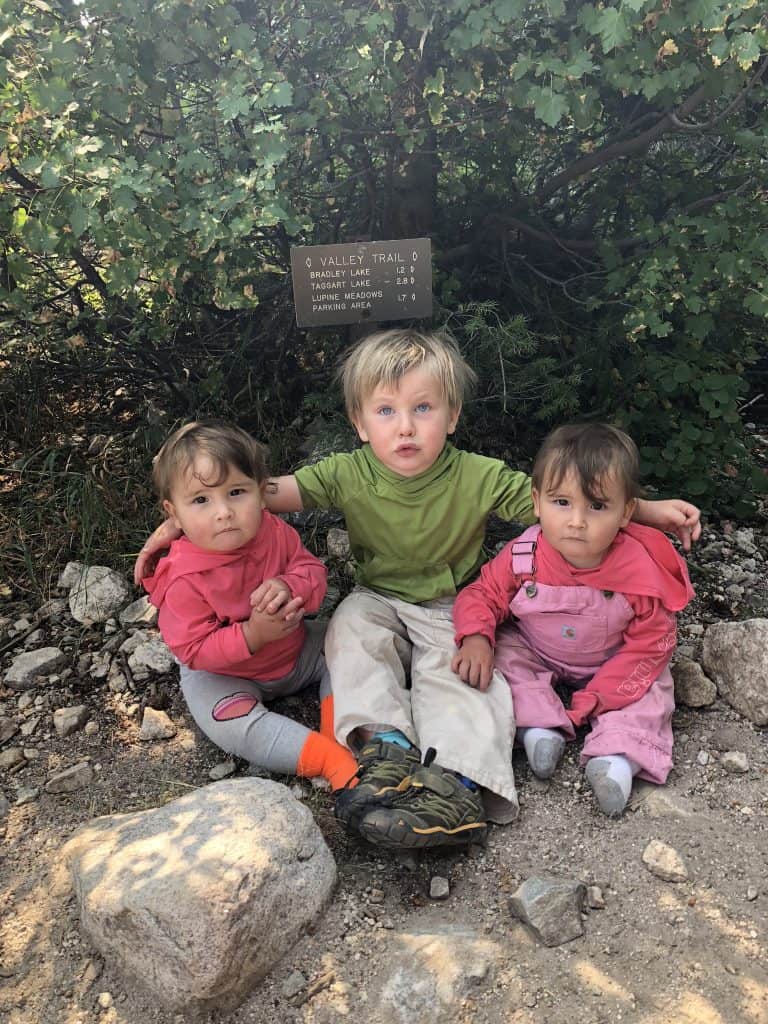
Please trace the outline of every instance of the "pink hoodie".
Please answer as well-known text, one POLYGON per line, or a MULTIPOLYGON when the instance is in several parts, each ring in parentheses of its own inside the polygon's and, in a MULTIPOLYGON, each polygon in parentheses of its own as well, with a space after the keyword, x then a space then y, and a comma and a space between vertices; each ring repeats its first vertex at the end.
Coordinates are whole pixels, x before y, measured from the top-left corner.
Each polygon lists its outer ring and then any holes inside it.
POLYGON ((159 612, 159 627, 165 641, 179 660, 190 668, 263 681, 279 679, 291 672, 304 642, 305 630, 303 625, 284 638, 267 644, 254 654, 250 654, 241 626, 250 614, 249 595, 267 578, 279 578, 287 584, 293 596, 304 597, 304 612, 316 612, 326 594, 326 570, 322 563, 304 548, 296 531, 277 516, 264 510, 260 529, 247 545, 227 553, 210 552, 197 547, 184 537, 174 541, 168 555, 161 559, 154 574, 141 581, 159 612))
POLYGON ((510 601, 526 580, 512 572, 513 547, 521 542, 535 541, 535 580, 549 586, 583 586, 622 593, 636 615, 625 630, 621 648, 602 665, 585 688, 574 693, 569 716, 576 725, 582 724, 589 715, 623 707, 639 699, 670 659, 676 643, 675 612, 684 608, 694 595, 684 561, 664 534, 652 528, 631 523, 619 532, 602 563, 594 568, 580 569, 572 566, 542 537, 539 526, 530 528, 482 568, 480 578, 460 592, 453 607, 457 647, 469 635, 482 634, 494 645, 496 627, 510 616, 510 601), (641 685, 636 682, 639 676, 648 682, 641 685))

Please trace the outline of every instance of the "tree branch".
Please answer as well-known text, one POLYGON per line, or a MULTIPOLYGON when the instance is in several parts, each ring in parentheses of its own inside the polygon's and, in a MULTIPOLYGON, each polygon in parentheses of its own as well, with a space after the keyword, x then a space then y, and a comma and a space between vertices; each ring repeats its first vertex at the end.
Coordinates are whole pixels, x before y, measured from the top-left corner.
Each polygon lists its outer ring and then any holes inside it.
POLYGON ((539 193, 542 198, 546 198, 573 180, 598 167, 603 166, 617 159, 642 152, 664 135, 671 131, 676 131, 675 120, 682 121, 707 99, 708 89, 703 84, 691 94, 676 110, 666 113, 650 129, 624 141, 610 143, 579 159, 541 186, 539 193))

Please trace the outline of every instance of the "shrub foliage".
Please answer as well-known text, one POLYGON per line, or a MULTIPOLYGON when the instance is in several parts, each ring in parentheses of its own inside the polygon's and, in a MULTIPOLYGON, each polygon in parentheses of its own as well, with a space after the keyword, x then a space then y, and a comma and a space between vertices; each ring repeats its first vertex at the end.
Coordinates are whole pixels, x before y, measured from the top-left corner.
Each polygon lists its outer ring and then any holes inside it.
MULTIPOLYGON (((299 332, 294 327, 288 268, 290 245, 429 235, 434 242, 438 320, 450 322, 481 371, 482 388, 464 429, 471 444, 517 457, 530 452, 548 425, 572 415, 605 415, 627 425, 642 447, 648 482, 734 507, 761 484, 744 442, 739 409, 751 399, 749 367, 765 357, 768 29, 763 5, 750 0, 479 0, 338 2, 189 0, 0 0, 0 342, 4 356, 5 427, 22 447, 30 394, 45 375, 59 382, 61 409, 94 400, 104 414, 125 403, 124 428, 152 435, 153 411, 170 420, 202 411, 234 415, 258 432, 289 439, 310 415, 338 408, 327 393, 332 362, 347 340, 345 331, 299 332)), ((289 440, 275 454, 289 458, 289 440)))

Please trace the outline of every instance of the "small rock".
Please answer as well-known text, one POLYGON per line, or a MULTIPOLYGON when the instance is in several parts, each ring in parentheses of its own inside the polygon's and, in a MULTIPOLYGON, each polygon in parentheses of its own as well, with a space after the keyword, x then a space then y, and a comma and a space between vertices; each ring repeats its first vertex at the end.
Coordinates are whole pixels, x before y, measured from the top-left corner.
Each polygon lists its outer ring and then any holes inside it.
POLYGON ((747 900, 751 902, 756 900, 758 896, 758 889, 754 886, 748 886, 747 890, 746 895, 747 900))
POLYGON ((510 907, 513 914, 530 927, 541 941, 548 946, 559 945, 582 935, 583 927, 581 915, 586 889, 583 883, 576 881, 534 877, 523 882, 510 899, 510 907))
POLYGON ((80 730, 88 720, 89 716, 89 709, 84 705, 59 708, 54 711, 53 719, 55 731, 60 738, 68 736, 80 730))
POLYGON ((697 755, 697 763, 701 766, 706 766, 710 760, 710 756, 708 752, 704 750, 700 750, 697 755))
POLYGON ((232 760, 228 760, 214 765, 209 771, 208 776, 213 781, 218 781, 232 775, 236 770, 236 763, 232 760))
POLYGON ((287 999, 291 999, 297 995, 306 987, 306 978, 300 971, 294 970, 284 981, 281 988, 283 997, 287 999))
POLYGON ((23 750, 19 747, 9 747, 0 753, 0 769, 9 770, 25 762, 23 750))
POLYGON ((605 906, 605 901, 602 890, 599 886, 595 885, 587 886, 586 895, 586 905, 592 909, 603 909, 605 906))
POLYGON ((0 793, 0 821, 4 820, 8 814, 10 809, 10 803, 4 794, 0 793))
POLYGON ((19 731, 19 725, 12 719, 5 716, 0 716, 0 744, 5 743, 19 731))
POLYGON ((646 847, 642 855, 643 862, 653 875, 665 881, 674 882, 686 881, 689 876, 683 860, 675 849, 657 840, 651 840, 646 847))
POLYGON ((123 626, 141 624, 150 625, 154 625, 157 619, 157 608, 151 604, 145 595, 130 604, 119 613, 119 621, 123 626))
POLYGON ((431 878, 429 894, 430 898, 434 900, 443 900, 447 899, 450 893, 450 887, 449 880, 445 877, 436 875, 431 878))
POLYGON ((68 793, 82 789, 90 785, 94 777, 93 767, 86 762, 82 762, 56 773, 50 777, 45 786, 45 791, 50 794, 68 793))
POLYGON ((149 741, 169 739, 176 735, 176 727, 165 712, 148 707, 144 711, 141 728, 139 734, 139 739, 143 741, 149 741))
POLYGON ((717 688, 714 682, 706 676, 700 664, 690 659, 678 656, 671 669, 674 681, 675 702, 693 708, 709 706, 717 699, 717 688))
POLYGON ((85 567, 81 562, 73 561, 67 564, 57 580, 57 587, 60 589, 69 590, 78 582, 81 577, 85 567))
POLYGON ((85 735, 91 736, 97 734, 99 729, 97 722, 93 720, 89 720, 84 727, 84 731, 85 735))
POLYGON ((128 657, 128 664, 134 675, 141 671, 150 671, 158 673, 166 673, 175 666, 175 658, 160 636, 153 636, 138 645, 128 657))
POLYGON ((90 566, 78 577, 70 589, 69 604, 71 616, 78 622, 88 625, 108 620, 121 609, 132 595, 132 589, 123 576, 106 566, 90 566))
POLYGON ((47 675, 57 670, 65 661, 65 656, 63 651, 56 647, 46 647, 33 651, 25 652, 15 657, 5 675, 4 682, 9 688, 16 691, 22 691, 34 687, 39 682, 38 677, 47 675))
POLYGON ((107 991, 99 993, 97 1000, 98 1006, 102 1009, 109 1009, 113 1004, 113 996, 107 991))
POLYGON ((25 786, 19 789, 16 794, 16 798, 15 802, 16 806, 21 806, 34 801, 39 798, 40 792, 39 787, 25 786))
POLYGON ((723 753, 720 759, 720 763, 724 770, 733 774, 739 774, 747 772, 749 767, 748 760, 746 754, 740 751, 735 751, 731 750, 723 753))
POLYGON ((349 536, 346 530, 334 527, 328 529, 326 541, 328 556, 343 561, 348 560, 351 556, 351 550, 349 536))

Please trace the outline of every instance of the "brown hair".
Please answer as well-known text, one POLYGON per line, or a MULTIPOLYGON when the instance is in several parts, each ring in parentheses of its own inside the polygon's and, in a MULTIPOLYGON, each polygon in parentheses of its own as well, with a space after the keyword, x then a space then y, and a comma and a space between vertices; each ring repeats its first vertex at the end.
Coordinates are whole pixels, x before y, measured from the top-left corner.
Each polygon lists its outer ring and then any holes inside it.
POLYGON ((361 413, 362 402, 379 386, 392 387, 410 370, 423 367, 433 374, 451 410, 459 410, 468 388, 476 382, 476 375, 463 358, 455 340, 447 333, 422 333, 411 327, 378 332, 368 336, 355 346, 344 358, 339 374, 342 384, 347 414, 352 421, 361 413))
POLYGON ((532 485, 540 493, 546 484, 547 489, 556 489, 569 471, 574 472, 585 495, 592 501, 602 500, 600 489, 605 478, 614 478, 622 485, 626 501, 638 498, 642 493, 639 481, 639 455, 636 445, 628 435, 617 428, 605 423, 569 424, 556 429, 547 436, 536 456, 532 471, 532 485))
POLYGON ((238 427, 223 421, 210 420, 189 423, 176 431, 167 439, 153 461, 152 480, 160 500, 170 500, 171 489, 180 476, 190 469, 198 455, 202 453, 211 458, 215 471, 215 478, 203 481, 207 485, 216 486, 224 480, 230 468, 234 467, 247 477, 261 484, 268 477, 263 447, 243 430, 238 427))

